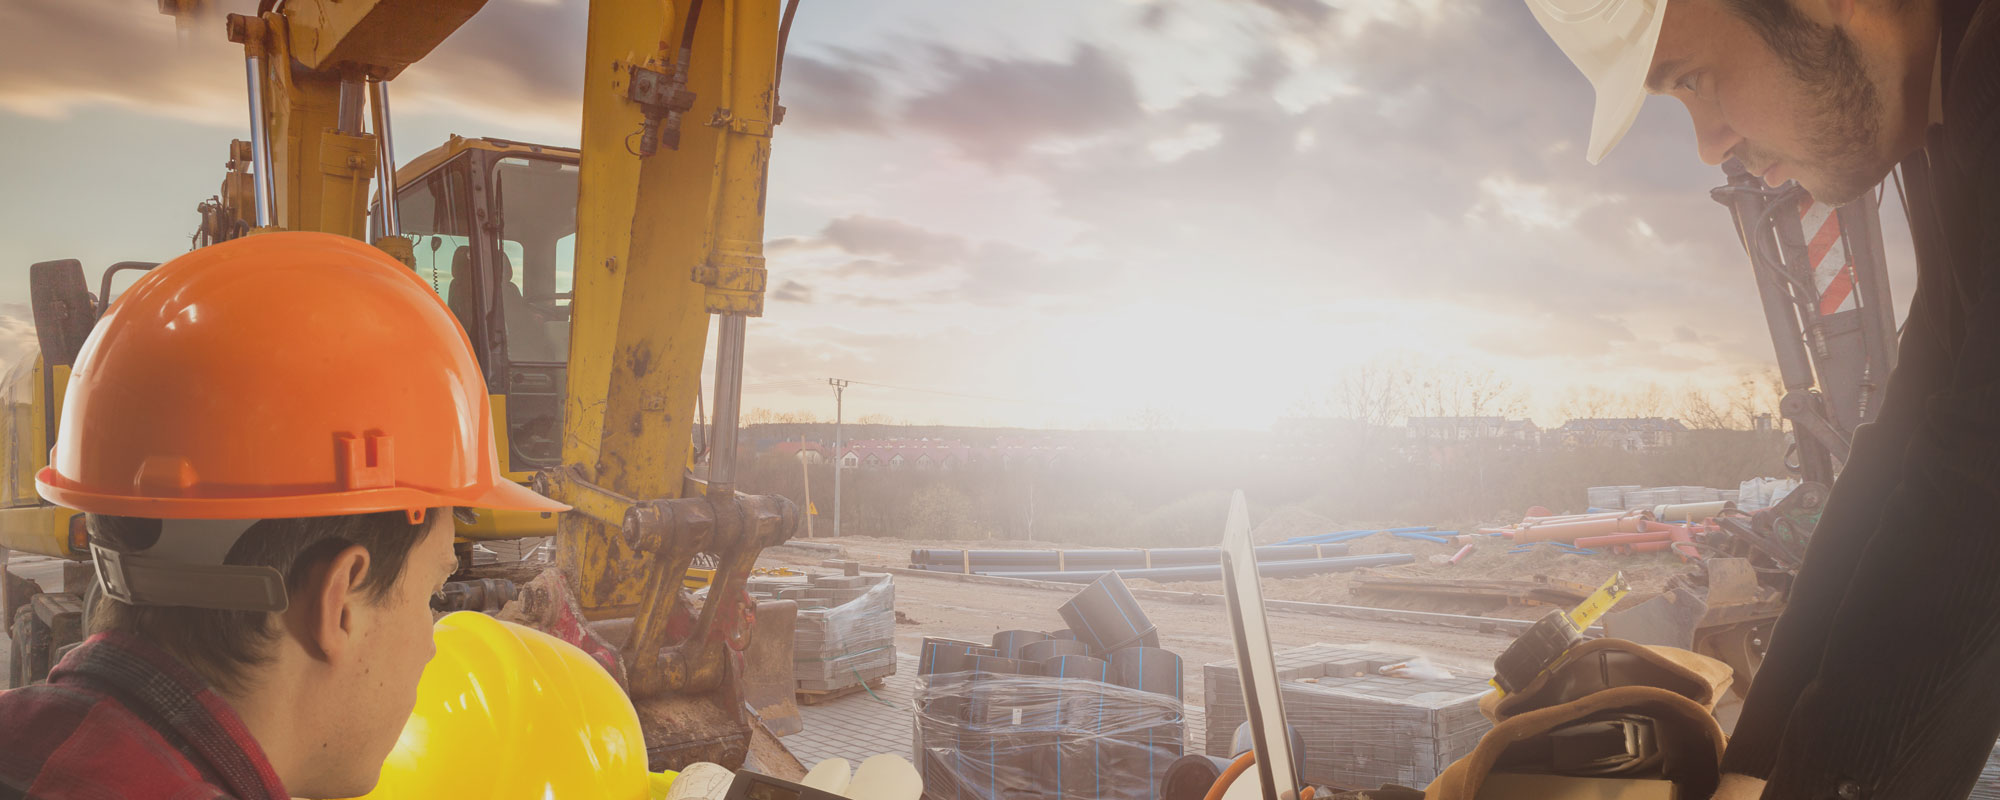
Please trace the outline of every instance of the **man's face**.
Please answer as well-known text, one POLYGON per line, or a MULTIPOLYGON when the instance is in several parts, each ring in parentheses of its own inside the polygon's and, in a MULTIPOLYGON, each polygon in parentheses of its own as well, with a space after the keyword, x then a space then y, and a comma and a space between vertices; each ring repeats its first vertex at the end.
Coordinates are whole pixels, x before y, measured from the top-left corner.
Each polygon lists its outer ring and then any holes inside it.
MULTIPOLYGON (((1669 94, 1684 103, 1693 119, 1702 160, 1715 165, 1732 156, 1772 186, 1795 179, 1818 200, 1837 204, 1851 201, 1878 184, 1897 160, 1882 132, 1889 120, 1884 105, 1852 39, 1842 30, 1800 18, 1779 33, 1776 45, 1739 13, 1714 0, 1670 0, 1648 79, 1649 92, 1669 94)), ((1761 0, 1782 4, 1792 0, 1761 0)))
POLYGON ((342 789, 326 796, 358 796, 370 790, 377 781, 381 764, 393 749, 412 712, 422 671, 435 654, 430 599, 458 567, 452 546, 452 514, 433 509, 423 539, 409 554, 403 570, 389 592, 376 603, 361 601, 363 625, 359 627, 355 659, 343 681, 348 688, 340 695, 349 708, 347 729, 335 746, 347 749, 352 774, 338 776, 342 789))

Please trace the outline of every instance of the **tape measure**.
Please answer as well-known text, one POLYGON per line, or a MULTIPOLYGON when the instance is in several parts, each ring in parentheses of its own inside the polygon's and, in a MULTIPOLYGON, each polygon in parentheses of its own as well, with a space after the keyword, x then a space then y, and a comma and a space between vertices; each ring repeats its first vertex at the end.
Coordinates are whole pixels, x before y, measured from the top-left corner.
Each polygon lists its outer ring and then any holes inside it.
POLYGON ((1583 633, 1630 591, 1630 587, 1619 571, 1569 612, 1552 611, 1537 621, 1510 645, 1495 661, 1495 677, 1488 682, 1501 696, 1526 686, 1559 662, 1570 649, 1584 640, 1583 633))

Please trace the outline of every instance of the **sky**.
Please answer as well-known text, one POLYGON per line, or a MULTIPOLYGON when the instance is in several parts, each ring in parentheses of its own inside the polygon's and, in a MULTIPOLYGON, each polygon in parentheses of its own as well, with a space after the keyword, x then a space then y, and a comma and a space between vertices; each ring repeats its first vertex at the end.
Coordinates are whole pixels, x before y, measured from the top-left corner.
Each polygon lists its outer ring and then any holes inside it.
MULTIPOLYGON (((771 292, 765 316, 749 325, 745 408, 834 416, 829 377, 851 379, 843 414, 916 423, 1037 427, 1260 429, 1310 406, 1356 370, 1386 367, 1488 373, 1514 387, 1520 413, 1560 425, 1566 396, 1648 385, 1725 392, 1774 362, 1750 270, 1725 209, 1707 197, 1723 176, 1698 160, 1687 115, 1672 99, 1651 98, 1625 141, 1598 167, 1585 162, 1591 87, 1540 31, 1520 0, 1244 0, 802 0, 784 73, 787 116, 774 141, 766 230, 771 292)), ((229 138, 248 138, 240 51, 215 26, 184 31, 139 0, 11 0, 0 7, 0 316, 0 359, 16 358, 33 336, 26 305, 28 263, 78 257, 92 277, 115 260, 161 260, 187 250, 197 202, 217 192, 229 138)), ((406 161, 458 134, 576 144, 586 5, 582 0, 491 0, 480 14, 394 83, 395 152, 406 161)), ((1899 321, 1915 281, 1906 225, 1891 193, 1883 212, 1899 321)))

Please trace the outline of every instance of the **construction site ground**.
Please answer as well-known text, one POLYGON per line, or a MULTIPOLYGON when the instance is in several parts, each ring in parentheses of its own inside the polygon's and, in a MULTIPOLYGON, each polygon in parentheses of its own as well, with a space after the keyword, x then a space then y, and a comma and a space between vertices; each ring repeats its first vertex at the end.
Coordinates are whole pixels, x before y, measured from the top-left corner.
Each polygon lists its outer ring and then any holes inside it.
MULTIPOLYGON (((947 574, 927 575, 916 571, 896 573, 897 645, 901 653, 915 653, 926 636, 988 641, 998 631, 1020 629, 1053 631, 1068 627, 1057 610, 1079 587, 1029 582, 989 581, 967 583, 947 574)), ((1277 648, 1298 647, 1323 642, 1428 658, 1455 671, 1474 673, 1490 670, 1491 662, 1514 637, 1510 629, 1486 631, 1412 623, 1339 618, 1274 608, 1267 613, 1277 648)), ((1159 632, 1162 646, 1181 655, 1186 668, 1185 698, 1192 706, 1201 704, 1201 665, 1234 658, 1231 629, 1218 585, 1191 584, 1162 587, 1198 592, 1208 597, 1171 600, 1142 596, 1138 601, 1159 632)), ((809 543, 810 547, 780 547, 767 550, 759 565, 815 569, 826 559, 841 557, 877 567, 905 567, 910 546, 947 544, 856 538, 809 543)), ((1289 582, 1266 581, 1271 588, 1289 582)))

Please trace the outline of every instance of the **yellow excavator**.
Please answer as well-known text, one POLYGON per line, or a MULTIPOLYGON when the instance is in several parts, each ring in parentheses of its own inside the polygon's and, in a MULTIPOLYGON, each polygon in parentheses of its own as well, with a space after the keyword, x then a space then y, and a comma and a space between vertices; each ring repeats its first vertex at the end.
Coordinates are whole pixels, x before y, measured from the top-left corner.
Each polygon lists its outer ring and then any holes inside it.
MULTIPOLYGON (((251 138, 232 143, 220 192, 201 206, 196 246, 270 230, 313 230, 364 239, 404 261, 438 291, 464 326, 484 371, 507 475, 575 508, 560 515, 483 511, 457 529, 463 542, 554 535, 554 564, 529 574, 463 561, 460 603, 535 626, 585 649, 625 686, 640 713, 652 769, 676 769, 701 760, 735 767, 798 726, 790 661, 793 604, 751 600, 744 587, 760 552, 792 536, 800 514, 785 498, 742 495, 734 489, 745 321, 763 312, 765 193, 784 42, 796 4, 770 0, 595 0, 590 5, 580 148, 457 137, 395 169, 388 90, 393 80, 480 11, 486 0, 262 0, 255 14, 226 17, 228 39, 243 47, 251 138), (717 369, 705 466, 693 456, 710 319, 717 319, 717 369)), ((77 261, 33 264, 31 290, 40 349, 0 383, 10 407, 0 422, 8 473, 0 486, 0 549, 64 559, 60 588, 5 572, 4 612, 13 649, 9 686, 36 681, 82 633, 90 571, 82 518, 38 499, 31 477, 48 459, 70 364, 110 296, 115 274, 152 267, 144 261, 110 265, 94 296, 77 261)), ((201 25, 203 0, 159 0, 184 25, 201 25)))

